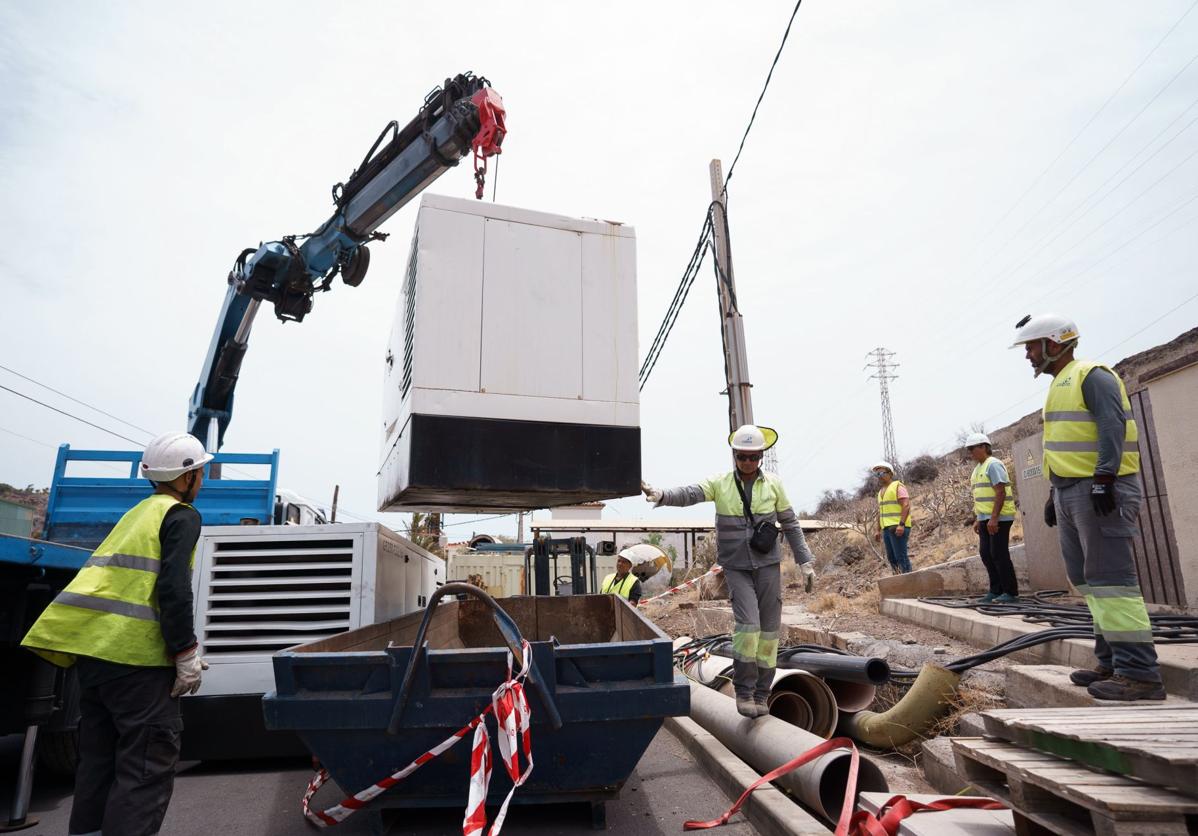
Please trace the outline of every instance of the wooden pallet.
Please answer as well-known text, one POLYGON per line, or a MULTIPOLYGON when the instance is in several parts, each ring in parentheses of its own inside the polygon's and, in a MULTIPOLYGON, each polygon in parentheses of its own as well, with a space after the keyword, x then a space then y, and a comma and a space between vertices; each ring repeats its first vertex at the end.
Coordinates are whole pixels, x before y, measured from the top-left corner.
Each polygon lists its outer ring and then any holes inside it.
MULTIPOLYGON (((1029 750, 1011 743, 983 738, 953 738, 955 760, 962 778, 983 792, 1009 805, 1027 821, 1056 833, 1072 836, 1178 836, 1198 832, 1198 801, 1182 794, 1113 774, 1098 772, 1041 752, 1029 750)), ((1023 826, 1023 832, 1034 832, 1023 826)))
POLYGON ((1004 709, 982 713, 986 734, 1085 764, 1198 796, 1198 706, 1161 704, 1149 706, 1063 708, 1027 710, 1004 709))

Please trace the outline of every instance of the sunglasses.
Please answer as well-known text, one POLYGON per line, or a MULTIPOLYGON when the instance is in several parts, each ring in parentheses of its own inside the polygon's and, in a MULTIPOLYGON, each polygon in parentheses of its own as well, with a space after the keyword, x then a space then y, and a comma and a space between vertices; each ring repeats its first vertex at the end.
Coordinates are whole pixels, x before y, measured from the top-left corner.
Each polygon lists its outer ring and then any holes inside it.
POLYGON ((738 461, 759 461, 763 458, 763 454, 759 453, 737 453, 735 457, 738 461))

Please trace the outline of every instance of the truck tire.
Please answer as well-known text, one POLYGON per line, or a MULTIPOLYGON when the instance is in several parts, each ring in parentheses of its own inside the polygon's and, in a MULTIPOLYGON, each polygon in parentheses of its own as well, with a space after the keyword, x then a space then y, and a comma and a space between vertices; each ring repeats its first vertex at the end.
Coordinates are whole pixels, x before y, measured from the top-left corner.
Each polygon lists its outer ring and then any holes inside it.
POLYGON ((78 763, 78 729, 56 731, 43 729, 38 740, 38 763, 42 768, 59 777, 74 777, 78 763))

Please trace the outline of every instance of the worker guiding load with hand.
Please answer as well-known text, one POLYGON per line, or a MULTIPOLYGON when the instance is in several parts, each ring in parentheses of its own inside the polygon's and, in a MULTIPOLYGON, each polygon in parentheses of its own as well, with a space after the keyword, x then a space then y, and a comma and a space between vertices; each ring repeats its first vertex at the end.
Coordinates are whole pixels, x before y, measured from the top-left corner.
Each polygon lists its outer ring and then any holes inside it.
POLYGON ((123 836, 158 833, 171 797, 182 729, 179 697, 198 692, 203 668, 194 631, 191 574, 202 519, 192 505, 203 483, 203 467, 213 458, 193 436, 180 432, 161 435, 147 446, 138 471, 154 485, 154 492, 125 513, 73 579, 36 620, 21 644, 57 666, 76 668, 80 685, 79 758, 69 834, 123 836))
POLYGON ((814 557, 808 547, 797 516, 778 476, 760 470, 764 452, 774 445, 779 437, 774 429, 744 424, 728 437, 735 461, 732 471, 692 485, 661 490, 642 483, 642 493, 657 506, 688 506, 712 500, 716 507, 717 561, 724 571, 733 609, 733 682, 738 713, 751 718, 768 715, 766 700, 774 680, 781 623, 782 594, 780 533, 784 534, 804 577, 806 592, 812 592, 815 578, 814 557))

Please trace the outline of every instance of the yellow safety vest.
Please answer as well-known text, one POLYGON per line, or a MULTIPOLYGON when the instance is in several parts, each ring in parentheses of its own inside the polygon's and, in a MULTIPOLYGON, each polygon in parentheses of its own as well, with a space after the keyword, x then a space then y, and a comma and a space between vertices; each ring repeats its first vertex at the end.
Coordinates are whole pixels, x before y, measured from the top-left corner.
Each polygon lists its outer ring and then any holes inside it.
MULTIPOLYGON (((996 495, 995 489, 988 476, 988 466, 996 458, 992 456, 976 466, 971 477, 971 483, 974 500, 974 509, 979 518, 989 518, 993 511, 993 506, 996 495)), ((1007 483, 1004 501, 1000 510, 1000 518, 1014 520, 1015 508, 1011 484, 1007 483)))
MULTIPOLYGON (((167 494, 153 494, 125 514, 68 585, 43 612, 20 643, 57 666, 70 667, 80 655, 122 664, 150 667, 174 665, 166 649, 159 622, 156 587, 161 561, 160 527, 167 512, 180 502, 167 494)), ((194 566, 194 548, 190 560, 194 566)))
POLYGON ((1083 478, 1093 476, 1098 463, 1098 433, 1096 421, 1084 402, 1082 382, 1093 369, 1102 368, 1114 374, 1119 386, 1126 419, 1123 451, 1118 472, 1119 477, 1139 472, 1138 430, 1124 384, 1117 374, 1106 365, 1088 361, 1073 360, 1056 375, 1049 389, 1043 413, 1044 426, 1043 441, 1043 471, 1046 478, 1051 474, 1067 478, 1083 478))
MULTIPOLYGON (((889 485, 879 491, 878 496, 880 528, 884 529, 893 526, 899 525, 902 514, 901 506, 898 497, 898 488, 903 485, 899 480, 893 480, 889 485)), ((906 527, 910 527, 913 522, 913 514, 909 512, 906 527)))
MULTIPOLYGON (((744 504, 737 488, 735 472, 730 472, 700 483, 706 501, 714 501, 717 515, 744 519, 744 504)), ((754 516, 763 516, 787 510, 792 507, 780 480, 772 474, 761 471, 753 484, 751 500, 751 511, 754 516)))
POLYGON ((623 580, 617 581, 617 573, 612 573, 605 577, 601 590, 601 594, 615 594, 628 599, 637 580, 636 576, 630 571, 623 580))

